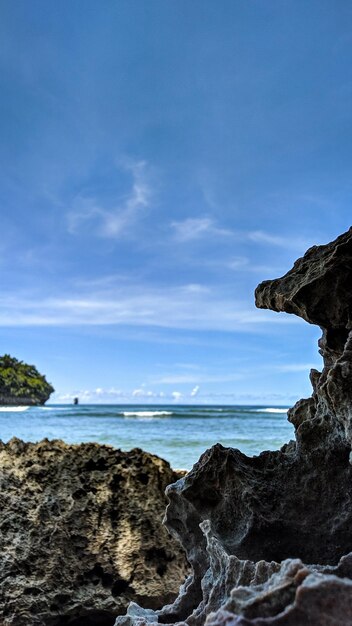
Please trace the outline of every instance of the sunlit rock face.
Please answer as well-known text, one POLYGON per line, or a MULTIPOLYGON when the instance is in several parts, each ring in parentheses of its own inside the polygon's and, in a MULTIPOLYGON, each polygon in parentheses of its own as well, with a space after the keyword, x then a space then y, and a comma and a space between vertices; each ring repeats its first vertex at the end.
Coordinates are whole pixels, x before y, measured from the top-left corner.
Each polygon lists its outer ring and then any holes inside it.
POLYGON ((311 248, 283 278, 261 283, 256 291, 257 307, 293 313, 322 328, 322 338, 318 344, 324 360, 323 372, 311 371, 312 397, 299 401, 287 414, 295 429, 295 439, 276 452, 265 452, 251 459, 239 451, 217 445, 205 452, 189 474, 168 488, 169 503, 165 522, 170 533, 180 541, 193 568, 193 573, 183 586, 176 601, 158 611, 144 611, 132 604, 126 617, 117 619, 116 626, 132 626, 157 623, 196 626, 298 626, 337 626, 352 625, 352 497, 352 496, 352 229, 330 244, 311 248))
POLYGON ((164 492, 166 486, 180 476, 164 460, 138 449, 125 452, 97 444, 68 445, 61 441, 44 441, 35 444, 13 439, 7 444, 0 444, 0 626, 112 626, 117 615, 123 613, 131 600, 157 607, 174 598, 187 570, 186 560, 179 546, 168 534, 161 522, 166 503, 164 492))

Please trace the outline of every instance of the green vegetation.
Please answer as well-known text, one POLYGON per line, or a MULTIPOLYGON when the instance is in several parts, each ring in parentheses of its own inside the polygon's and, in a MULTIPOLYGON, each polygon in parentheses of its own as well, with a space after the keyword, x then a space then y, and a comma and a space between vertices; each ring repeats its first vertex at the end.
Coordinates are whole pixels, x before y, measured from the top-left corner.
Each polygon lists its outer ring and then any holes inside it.
POLYGON ((44 404, 54 390, 51 384, 47 382, 45 376, 41 375, 33 365, 29 365, 7 354, 0 357, 0 405, 14 405, 18 404, 35 405, 39 405, 44 404))

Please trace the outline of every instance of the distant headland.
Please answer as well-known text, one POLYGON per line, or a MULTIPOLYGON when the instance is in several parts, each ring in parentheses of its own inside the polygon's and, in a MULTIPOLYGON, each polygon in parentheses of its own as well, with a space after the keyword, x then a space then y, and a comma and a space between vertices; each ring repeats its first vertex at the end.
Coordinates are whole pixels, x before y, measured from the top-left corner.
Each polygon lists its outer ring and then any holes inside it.
POLYGON ((0 356, 0 406, 17 406, 24 405, 28 406, 37 405, 43 405, 54 391, 53 387, 46 379, 44 375, 40 374, 34 365, 30 365, 16 359, 8 354, 0 356))

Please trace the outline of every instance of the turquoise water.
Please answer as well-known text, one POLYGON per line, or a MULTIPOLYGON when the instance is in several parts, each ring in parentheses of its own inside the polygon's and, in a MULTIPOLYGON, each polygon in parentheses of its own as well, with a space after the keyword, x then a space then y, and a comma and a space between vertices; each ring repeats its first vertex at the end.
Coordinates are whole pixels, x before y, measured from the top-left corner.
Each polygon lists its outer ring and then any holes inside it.
POLYGON ((264 450, 274 450, 293 438, 293 427, 287 422, 286 407, 246 406, 182 406, 168 405, 162 406, 140 405, 136 406, 126 405, 51 405, 46 407, 31 407, 22 412, 6 412, 2 407, 0 413, 0 438, 5 442, 15 436, 27 441, 36 442, 46 437, 50 439, 62 439, 68 443, 97 442, 128 450, 134 447, 139 447, 165 458, 173 467, 190 469, 205 449, 218 442, 224 445, 238 448, 247 455, 255 455, 264 450))

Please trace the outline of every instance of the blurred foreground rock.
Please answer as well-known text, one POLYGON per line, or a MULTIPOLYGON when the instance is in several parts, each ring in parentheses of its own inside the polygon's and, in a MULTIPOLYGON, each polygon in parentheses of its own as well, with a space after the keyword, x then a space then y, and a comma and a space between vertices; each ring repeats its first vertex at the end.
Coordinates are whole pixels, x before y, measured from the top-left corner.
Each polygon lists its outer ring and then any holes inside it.
POLYGON ((157 623, 197 626, 352 626, 352 303, 352 229, 330 244, 311 248, 283 278, 262 283, 256 290, 256 306, 297 314, 310 323, 318 324, 324 332, 319 344, 324 363, 322 372, 311 370, 312 397, 300 401, 289 411, 288 418, 294 425, 296 438, 277 452, 264 452, 258 457, 249 458, 239 451, 217 445, 205 452, 189 474, 168 488, 169 503, 165 524, 186 550, 193 572, 181 589, 175 602, 159 611, 144 610, 135 604, 131 605, 126 616, 117 619, 116 626, 140 626, 157 623))
POLYGON ((131 600, 157 608, 174 598, 186 572, 186 562, 183 552, 161 524, 166 504, 165 487, 179 477, 164 460, 137 449, 128 453, 96 444, 67 445, 61 441, 44 441, 33 445, 13 438, 7 445, 0 443, 0 626, 55 626, 59 625, 86 626, 111 626, 131 600))

